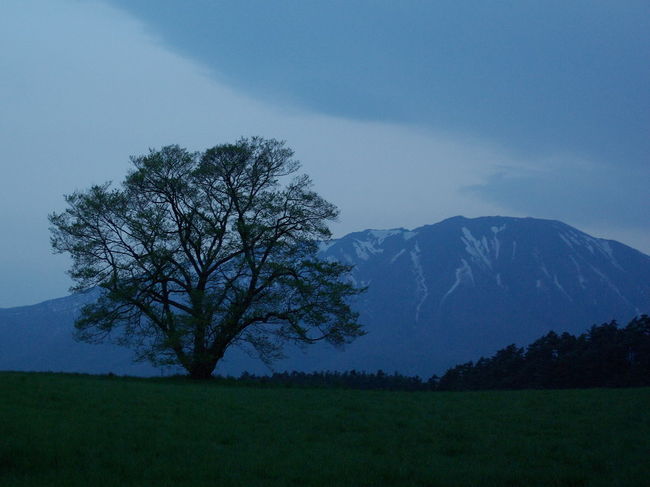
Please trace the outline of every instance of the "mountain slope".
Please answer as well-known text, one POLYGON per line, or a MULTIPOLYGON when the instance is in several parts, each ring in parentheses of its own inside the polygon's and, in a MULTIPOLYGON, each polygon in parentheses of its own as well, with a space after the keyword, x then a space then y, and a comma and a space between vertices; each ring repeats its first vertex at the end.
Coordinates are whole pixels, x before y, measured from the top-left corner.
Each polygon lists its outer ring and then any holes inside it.
POLYGON ((94 345, 76 342, 72 336, 74 319, 83 305, 97 298, 97 292, 85 294, 79 294, 40 303, 35 305, 5 309, 0 309, 0 370, 53 371, 93 373, 106 373, 111 372, 135 375, 156 375, 159 371, 151 366, 143 363, 134 364, 130 350, 111 344, 102 344, 94 345))
MULTIPOLYGON (((616 319, 624 323, 635 315, 650 312, 650 257, 618 242, 594 238, 561 222, 528 218, 486 217, 471 219, 456 217, 417 229, 369 230, 353 233, 321 245, 321 257, 355 265, 350 279, 369 290, 353 303, 369 333, 341 351, 324 345, 300 349, 289 346, 287 359, 278 363, 275 368, 306 370, 379 369, 426 376, 444 371, 447 367, 491 353, 513 342, 523 345, 551 330, 580 333, 592 324, 616 319)), ((0 310, 0 368, 70 370, 140 374, 155 374, 157 370, 142 364, 135 367, 128 365, 129 352, 110 346, 95 346, 72 343, 69 333, 75 311, 87 297, 72 296, 30 307, 0 310)), ((245 369, 259 373, 269 370, 240 350, 234 349, 227 353, 216 372, 237 374, 245 369)))
POLYGON ((433 225, 428 225, 412 230, 367 231, 350 234, 325 246, 323 256, 356 265, 352 276, 361 285, 369 285, 369 290, 358 304, 363 320, 386 343, 405 344, 399 351, 400 360, 411 372, 424 372, 419 364, 424 362, 436 369, 486 354, 512 342, 524 344, 551 330, 580 332, 592 324, 617 319, 623 321, 650 309, 650 257, 617 242, 594 238, 561 222, 526 218, 488 217, 470 219, 455 217, 433 225))

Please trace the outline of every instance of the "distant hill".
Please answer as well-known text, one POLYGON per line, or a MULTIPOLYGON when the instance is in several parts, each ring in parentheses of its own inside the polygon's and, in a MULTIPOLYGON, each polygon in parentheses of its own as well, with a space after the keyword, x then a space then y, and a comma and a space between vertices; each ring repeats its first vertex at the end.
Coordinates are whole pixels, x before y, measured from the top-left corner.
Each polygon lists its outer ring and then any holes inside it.
MULTIPOLYGON (((340 351, 324 345, 299 349, 289 347, 287 359, 276 364, 275 370, 382 370, 427 376, 462 362, 490 354, 511 343, 525 345, 549 331, 580 333, 590 326, 615 319, 625 323, 638 314, 650 312, 650 256, 617 242, 595 238, 561 222, 529 218, 487 217, 471 219, 456 217, 415 229, 369 230, 353 233, 321 245, 321 257, 356 265, 350 277, 360 286, 368 286, 368 291, 354 303, 369 334, 340 351)), ((130 365, 130 352, 107 345, 99 346, 73 343, 71 333, 74 316, 81 304, 93 296, 71 296, 33 306, 0 310, 0 369, 112 372, 146 375, 159 372, 145 364, 130 365)), ((228 353, 216 373, 237 374, 244 370, 260 373, 269 369, 236 348, 228 353)))
POLYGON ((0 370, 53 371, 95 373, 106 373, 110 372, 134 375, 154 375, 161 372, 147 364, 134 364, 132 360, 132 352, 125 348, 110 344, 93 345, 76 342, 72 337, 74 320, 83 305, 93 300, 99 295, 95 291, 87 294, 79 294, 52 300, 31 306, 0 309, 0 370))

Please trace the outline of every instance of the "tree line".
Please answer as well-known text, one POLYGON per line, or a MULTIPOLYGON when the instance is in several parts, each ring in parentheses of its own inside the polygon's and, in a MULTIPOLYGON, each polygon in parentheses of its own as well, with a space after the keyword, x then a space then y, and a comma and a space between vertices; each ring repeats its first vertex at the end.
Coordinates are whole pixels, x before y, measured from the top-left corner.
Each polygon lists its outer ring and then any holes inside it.
POLYGON ((381 370, 374 372, 352 370, 343 372, 333 371, 301 372, 297 371, 287 372, 276 372, 271 375, 257 375, 245 372, 238 378, 231 378, 217 377, 217 380, 242 384, 260 386, 273 386, 323 388, 336 388, 374 390, 394 390, 407 391, 428 390, 432 388, 418 376, 413 377, 398 373, 388 374, 381 370))
POLYGON ((594 326, 577 337, 565 332, 560 335, 550 332, 529 345, 525 349, 512 344, 500 350, 490 358, 481 358, 475 362, 468 362, 449 369, 439 380, 436 387, 440 390, 525 389, 543 389, 650 386, 650 317, 643 315, 634 319, 626 327, 621 327, 614 321, 594 326))
POLYGON ((593 326, 578 337, 566 332, 561 334, 551 331, 526 347, 519 347, 512 344, 498 351, 489 358, 482 357, 475 362, 471 361, 448 369, 441 377, 434 375, 427 380, 417 377, 409 377, 398 373, 388 374, 381 370, 374 372, 357 371, 291 372, 275 373, 269 376, 258 376, 245 372, 237 379, 227 379, 240 384, 292 386, 303 387, 335 387, 357 389, 405 390, 410 391, 435 390, 441 391, 507 389, 546 389, 650 386, 650 316, 643 315, 634 319, 621 328, 616 321, 593 326))

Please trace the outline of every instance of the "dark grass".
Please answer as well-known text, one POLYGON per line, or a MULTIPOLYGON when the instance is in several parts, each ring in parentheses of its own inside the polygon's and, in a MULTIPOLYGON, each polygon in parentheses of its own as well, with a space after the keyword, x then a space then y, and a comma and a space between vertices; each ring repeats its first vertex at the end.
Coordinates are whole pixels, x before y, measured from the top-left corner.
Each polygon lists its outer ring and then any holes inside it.
POLYGON ((650 486, 650 388, 502 392, 399 392, 241 387, 181 380, 149 380, 53 374, 0 373, 0 486, 227 486, 231 485, 362 486, 380 485, 459 486, 493 485, 498 486, 650 486))

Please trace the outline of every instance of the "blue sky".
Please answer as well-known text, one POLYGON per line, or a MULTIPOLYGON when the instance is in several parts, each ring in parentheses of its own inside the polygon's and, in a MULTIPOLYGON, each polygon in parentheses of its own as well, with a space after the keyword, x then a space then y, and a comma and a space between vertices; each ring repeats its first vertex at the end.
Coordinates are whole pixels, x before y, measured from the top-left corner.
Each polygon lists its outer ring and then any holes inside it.
POLYGON ((650 5, 643 1, 496 1, 492 2, 412 1, 264 1, 6 0, 0 4, 0 137, 3 150, 0 183, 0 307, 27 304, 63 295, 69 285, 66 275, 67 258, 49 253, 47 213, 63 208, 62 195, 107 180, 120 181, 128 166, 128 156, 174 142, 198 150, 247 134, 286 139, 321 193, 341 208, 341 220, 333 228, 337 235, 366 228, 414 227, 459 214, 469 217, 496 214, 559 219, 597 236, 616 239, 650 253, 650 136, 650 5))

